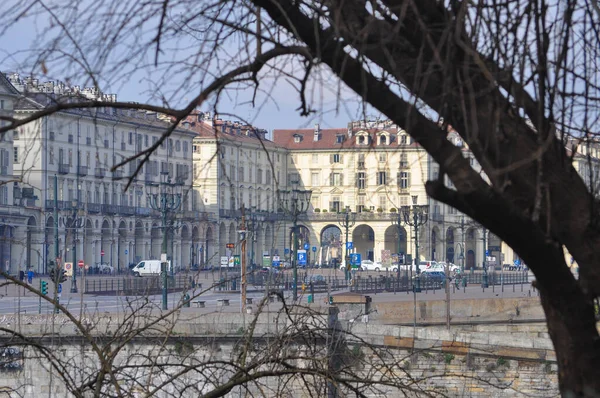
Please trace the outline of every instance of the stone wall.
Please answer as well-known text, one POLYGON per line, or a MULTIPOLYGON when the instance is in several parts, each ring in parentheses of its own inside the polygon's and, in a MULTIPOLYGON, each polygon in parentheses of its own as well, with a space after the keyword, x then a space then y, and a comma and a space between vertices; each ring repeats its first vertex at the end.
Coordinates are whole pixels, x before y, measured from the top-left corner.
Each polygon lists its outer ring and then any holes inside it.
MULTIPOLYGON (((558 395, 555 356, 544 324, 471 325, 453 328, 449 331, 442 327, 418 327, 383 325, 359 317, 352 322, 340 320, 337 341, 344 344, 332 344, 325 333, 321 339, 309 340, 298 338, 305 330, 327 327, 327 315, 266 313, 257 316, 252 339, 248 334, 252 319, 250 315, 213 313, 197 317, 172 319, 169 337, 158 327, 148 330, 144 336, 129 339, 115 356, 112 363, 118 386, 129 396, 140 396, 147 393, 146 386, 154 386, 158 397, 195 397, 208 392, 229 380, 242 359, 239 348, 249 342, 253 349, 244 361, 262 363, 261 371, 277 364, 268 364, 267 358, 280 358, 304 369, 328 369, 332 346, 342 360, 339 369, 346 376, 361 377, 381 383, 363 389, 364 395, 372 397, 421 396, 440 394, 468 397, 507 397, 520 396, 549 397, 558 395), (175 377, 164 386, 159 384, 170 377, 175 377)), ((64 379, 78 386, 92 380, 98 375, 99 363, 96 349, 114 350, 127 337, 116 334, 119 317, 100 317, 84 321, 97 325, 91 341, 76 333, 72 325, 62 316, 47 318, 47 323, 37 316, 31 318, 21 317, 20 332, 30 336, 33 342, 50 349, 45 352, 31 348, 22 348, 22 353, 14 353, 10 360, 15 366, 0 370, 0 394, 16 389, 10 396, 37 397, 41 396, 70 397, 64 379)), ((327 386, 324 379, 314 378, 311 387, 298 377, 264 377, 260 383, 248 383, 247 388, 255 397, 305 396, 309 387, 315 396, 324 396, 327 386)), ((223 392, 226 397, 246 396, 246 391, 237 387, 223 392)), ((14 336, 4 336, 0 341, 1 346, 15 346, 14 336)), ((115 387, 106 386, 104 392, 116 394, 115 387)))

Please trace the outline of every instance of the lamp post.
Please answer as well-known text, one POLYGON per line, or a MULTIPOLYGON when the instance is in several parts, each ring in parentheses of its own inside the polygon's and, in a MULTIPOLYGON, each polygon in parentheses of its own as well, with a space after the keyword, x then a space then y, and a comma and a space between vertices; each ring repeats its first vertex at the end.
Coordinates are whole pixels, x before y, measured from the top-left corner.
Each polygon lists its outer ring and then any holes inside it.
POLYGON ((400 263, 401 257, 400 255, 401 251, 402 233, 402 229, 403 215, 402 211, 398 211, 392 220, 392 224, 397 226, 397 278, 399 284, 400 272, 400 263))
POLYGON ((487 253, 486 238, 486 233, 487 231, 485 227, 483 229, 483 263, 482 261, 483 270, 482 287, 484 288, 488 288, 489 286, 488 280, 487 259, 488 251, 487 253))
POLYGON ((355 225, 356 219, 356 212, 350 212, 350 207, 346 205, 345 211, 341 213, 339 212, 337 213, 338 221, 339 225, 345 229, 345 258, 345 279, 348 280, 352 279, 351 276, 351 272, 350 257, 348 253, 349 247, 348 248, 349 238, 349 229, 355 225))
MULTIPOLYGON (((78 202, 77 200, 72 200, 72 213, 70 217, 68 216, 60 218, 60 222, 66 231, 71 231, 73 238, 73 250, 72 267, 71 284, 70 293, 78 293, 77 285, 76 272, 77 262, 78 264, 77 255, 77 230, 84 225, 84 218, 79 215, 78 202)), ((66 240, 65 245, 66 247, 66 240)))
POLYGON ((416 266, 416 272, 414 290, 417 293, 421 291, 420 284, 419 250, 418 237, 418 228, 428 222, 428 205, 417 205, 418 196, 414 196, 412 196, 413 204, 412 206, 402 206, 401 211, 405 224, 414 227, 415 241, 415 254, 414 259, 416 266))
POLYGON ((162 242, 161 257, 162 295, 162 309, 167 311, 167 268, 168 264, 167 259, 167 243, 168 231, 167 216, 169 212, 174 212, 180 207, 182 195, 180 191, 181 184, 173 184, 168 176, 168 172, 161 172, 164 180, 160 183, 147 184, 147 201, 151 208, 160 212, 161 216, 163 236, 162 242))
POLYGON ((257 224, 256 207, 252 205, 250 215, 247 219, 247 228, 251 235, 251 245, 250 266, 251 270, 255 270, 255 259, 254 244, 256 240, 256 236, 255 232, 257 224))
POLYGON ((302 190, 294 189, 290 191, 286 190, 278 190, 277 192, 279 197, 280 205, 283 211, 292 218, 293 224, 292 230, 293 234, 293 247, 291 248, 293 273, 293 298, 294 302, 297 301, 297 284, 298 280, 297 273, 297 252, 298 246, 297 225, 297 221, 300 215, 306 213, 310 204, 310 199, 313 191, 308 190, 302 190))

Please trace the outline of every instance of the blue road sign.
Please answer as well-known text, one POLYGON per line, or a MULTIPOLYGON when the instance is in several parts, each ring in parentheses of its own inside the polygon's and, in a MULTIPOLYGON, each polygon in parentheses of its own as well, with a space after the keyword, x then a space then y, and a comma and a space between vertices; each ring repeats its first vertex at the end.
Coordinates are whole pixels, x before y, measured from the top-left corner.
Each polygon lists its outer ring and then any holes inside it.
POLYGON ((521 260, 519 259, 515 259, 514 261, 514 265, 518 266, 519 265, 521 264, 521 260))
POLYGON ((290 253, 290 249, 289 248, 285 248, 284 251, 285 254, 289 254, 290 253))
POLYGON ((313 246, 312 249, 313 252, 316 252, 317 251, 317 247, 315 246, 313 246))
POLYGON ((308 243, 305 243, 304 246, 304 250, 309 250, 309 246, 310 247, 308 243))
POLYGON ((353 242, 346 242, 346 249, 352 249, 353 247, 353 242))
POLYGON ((272 266, 275 267, 280 267, 280 260, 273 260, 272 262, 272 266))
POLYGON ((299 267, 300 266, 305 266, 307 263, 307 256, 305 251, 298 251, 297 259, 299 267))
POLYGON ((128 253, 128 249, 125 249, 124 252, 125 255, 129 254, 128 253))
POLYGON ((57 293, 61 293, 62 291, 62 284, 59 283, 57 289, 57 293))
POLYGON ((352 266, 359 266, 361 262, 361 254, 359 253, 354 253, 350 254, 350 262, 352 266))
POLYGON ((485 254, 487 255, 485 256, 489 256, 489 250, 486 250, 485 254))

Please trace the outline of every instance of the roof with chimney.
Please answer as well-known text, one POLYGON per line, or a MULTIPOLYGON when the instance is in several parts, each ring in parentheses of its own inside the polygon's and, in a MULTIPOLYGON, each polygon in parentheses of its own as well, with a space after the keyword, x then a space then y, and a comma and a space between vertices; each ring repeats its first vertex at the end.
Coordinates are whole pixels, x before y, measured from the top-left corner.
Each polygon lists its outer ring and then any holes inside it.
POLYGON ((418 146, 405 131, 389 121, 361 121, 349 123, 347 128, 337 128, 321 129, 317 123, 313 129, 277 129, 273 131, 274 142, 290 150, 346 150, 369 149, 394 149, 418 146))
POLYGON ((257 127, 235 121, 223 120, 217 117, 211 117, 210 113, 202 112, 196 110, 180 123, 182 126, 195 132, 199 137, 208 138, 213 138, 241 143, 248 143, 262 145, 269 148, 278 147, 275 143, 267 138, 267 130, 258 128, 257 127))

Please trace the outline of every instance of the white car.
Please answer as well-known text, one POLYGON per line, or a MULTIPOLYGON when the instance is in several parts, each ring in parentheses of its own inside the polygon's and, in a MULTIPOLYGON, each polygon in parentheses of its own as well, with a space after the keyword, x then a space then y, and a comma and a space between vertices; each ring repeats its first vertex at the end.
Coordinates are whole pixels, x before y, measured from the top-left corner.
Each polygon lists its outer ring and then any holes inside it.
MULTIPOLYGON (((422 271, 425 272, 441 272, 445 273, 446 271, 446 267, 447 263, 445 262, 435 262, 431 261, 433 262, 428 262, 429 264, 424 267, 421 264, 422 271)), ((459 271, 460 267, 452 263, 448 263, 449 267, 449 272, 451 273, 455 273, 459 271)))
POLYGON ((383 270, 383 265, 379 262, 375 262, 368 260, 365 260, 361 261, 361 269, 364 271, 375 271, 379 272, 382 268, 383 270))

